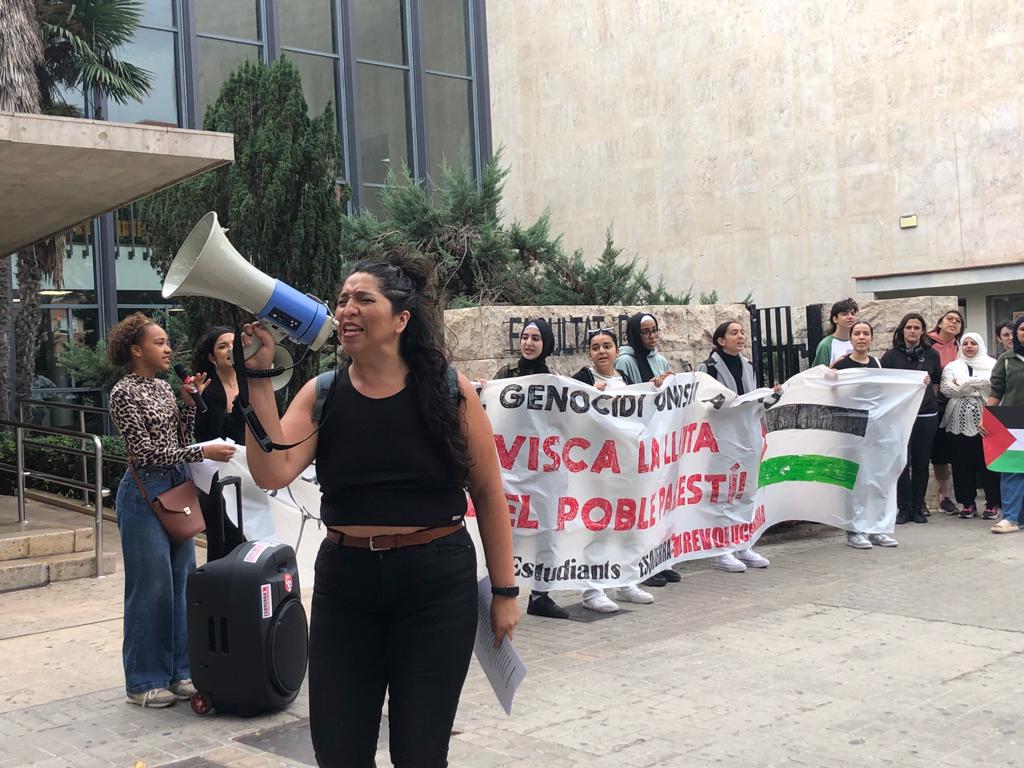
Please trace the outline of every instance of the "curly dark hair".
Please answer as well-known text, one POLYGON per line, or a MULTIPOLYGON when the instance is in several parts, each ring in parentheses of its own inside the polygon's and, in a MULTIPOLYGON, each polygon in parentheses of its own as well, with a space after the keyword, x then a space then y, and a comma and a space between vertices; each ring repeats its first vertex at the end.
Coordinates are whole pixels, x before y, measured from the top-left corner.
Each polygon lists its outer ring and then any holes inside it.
POLYGON ((410 318, 400 337, 399 353, 410 369, 410 380, 417 400, 419 413, 429 433, 435 436, 439 445, 449 456, 462 482, 466 482, 471 464, 468 442, 462 427, 459 405, 463 398, 452 396, 448 375, 450 353, 438 332, 439 319, 435 310, 433 272, 430 262, 423 257, 409 253, 395 252, 379 259, 362 260, 354 264, 347 275, 366 273, 377 279, 381 293, 391 302, 393 315, 408 310, 410 318))
POLYGON ((841 314, 852 311, 859 312, 859 304, 852 298, 847 298, 834 303, 830 310, 830 320, 831 328, 830 333, 834 334, 837 328, 836 318, 841 314))
POLYGON ((216 368, 209 358, 213 353, 217 340, 226 333, 235 333, 232 328, 225 326, 214 326, 205 333, 195 345, 191 360, 192 373, 205 372, 212 381, 217 378, 216 368))
POLYGON ((132 363, 131 346, 140 345, 147 328, 155 323, 152 319, 140 312, 135 312, 123 319, 108 331, 107 356, 110 363, 116 366, 128 366, 132 363))

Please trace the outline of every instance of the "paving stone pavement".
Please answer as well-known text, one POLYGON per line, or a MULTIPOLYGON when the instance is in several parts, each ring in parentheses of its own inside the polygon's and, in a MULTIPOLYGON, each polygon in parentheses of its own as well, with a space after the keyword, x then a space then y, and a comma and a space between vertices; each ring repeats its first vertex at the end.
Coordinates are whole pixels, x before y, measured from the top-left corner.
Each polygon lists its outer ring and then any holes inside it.
MULTIPOLYGON (((1020 702, 1024 693, 1024 596, 1018 586, 1024 572, 1024 534, 993 536, 986 523, 936 516, 930 524, 898 527, 899 549, 858 551, 845 547, 841 533, 759 547, 773 562, 768 570, 727 575, 704 562, 681 565, 682 583, 655 590, 657 603, 597 623, 562 622, 524 616, 515 643, 530 669, 509 719, 504 716, 476 665, 465 688, 449 758, 454 767, 630 768, 729 765, 838 767, 1024 766, 1020 702)), ((124 703, 120 666, 121 576, 87 579, 0 596, 0 744, 0 768, 123 766, 291 768, 313 764, 302 736, 308 709, 304 692, 287 711, 254 719, 195 716, 187 706, 147 711, 124 703), (267 751, 279 732, 281 750, 267 751)), ((377 765, 390 765, 384 743, 377 765)), ((579 596, 555 595, 563 604, 579 596)))

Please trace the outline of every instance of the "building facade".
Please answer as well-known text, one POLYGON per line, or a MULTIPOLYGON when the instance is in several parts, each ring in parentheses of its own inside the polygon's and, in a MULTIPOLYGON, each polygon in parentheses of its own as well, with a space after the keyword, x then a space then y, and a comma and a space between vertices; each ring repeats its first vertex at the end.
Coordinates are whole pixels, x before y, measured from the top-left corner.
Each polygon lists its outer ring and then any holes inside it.
POLYGON ((959 295, 968 312, 968 328, 990 332, 996 322, 1024 310, 1024 4, 1010 0, 937 0, 927 3, 815 0, 795 2, 656 0, 592 0, 584 4, 527 1, 490 4, 488 20, 494 141, 513 168, 504 192, 506 209, 525 220, 551 207, 553 230, 565 233, 566 244, 597 258, 609 222, 619 245, 646 260, 674 289, 718 290, 721 301, 738 301, 750 293, 758 305, 828 303, 845 296, 959 295))
MULTIPOLYGON (((475 172, 491 154, 484 0, 144 0, 142 22, 131 44, 121 56, 153 74, 153 91, 144 101, 130 104, 90 103, 85 94, 68 91, 64 98, 88 116, 119 122, 202 128, 204 111, 217 97, 221 84, 244 61, 271 61, 286 55, 299 68, 310 113, 319 115, 329 104, 336 117, 343 161, 339 182, 350 189, 352 210, 378 210, 378 197, 390 168, 399 171, 405 164, 424 185, 438 177, 442 163, 468 163, 475 172)), ((95 405, 102 405, 102 392, 77 385, 58 357, 72 343, 94 345, 119 318, 140 309, 170 323, 176 308, 161 299, 160 285, 133 205, 78 226, 66 254, 62 287, 45 286, 34 396, 95 405)), ((50 414, 53 423, 71 422, 71 415, 50 414)))

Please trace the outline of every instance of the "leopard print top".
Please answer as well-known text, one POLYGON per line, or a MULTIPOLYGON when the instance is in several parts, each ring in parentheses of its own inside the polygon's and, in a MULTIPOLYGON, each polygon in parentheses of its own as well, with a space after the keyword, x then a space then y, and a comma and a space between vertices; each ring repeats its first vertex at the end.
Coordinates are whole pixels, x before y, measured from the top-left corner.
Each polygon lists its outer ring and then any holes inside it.
POLYGON ((194 440, 195 407, 182 405, 180 412, 169 383, 161 379, 151 379, 131 372, 116 383, 110 394, 110 414, 126 444, 129 455, 136 466, 171 466, 185 462, 203 461, 202 447, 195 445, 182 445, 179 426, 183 428, 185 442, 194 440))

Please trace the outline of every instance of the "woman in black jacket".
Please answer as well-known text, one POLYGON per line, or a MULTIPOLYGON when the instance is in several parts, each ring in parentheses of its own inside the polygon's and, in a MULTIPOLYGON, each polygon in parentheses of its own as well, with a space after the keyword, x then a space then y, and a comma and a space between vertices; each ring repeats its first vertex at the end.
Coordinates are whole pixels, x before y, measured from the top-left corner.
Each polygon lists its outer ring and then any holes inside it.
POLYGON ((881 367, 893 369, 921 371, 927 374, 925 380, 926 390, 908 443, 908 461, 897 483, 897 524, 929 522, 922 511, 929 478, 929 461, 935 434, 938 428, 938 405, 937 394, 942 368, 938 353, 933 349, 925 332, 925 321, 919 313, 909 313, 902 318, 894 333, 892 347, 881 358, 881 367))
MULTIPOLYGON (((208 331, 200 340, 193 353, 192 370, 196 373, 206 373, 210 383, 203 395, 208 410, 196 415, 195 436, 198 443, 220 438, 229 438, 239 445, 245 444, 245 423, 239 411, 233 409, 234 400, 238 393, 237 379, 232 360, 233 330, 224 326, 217 326, 208 331)), ((211 561, 220 558, 232 551, 244 538, 235 524, 225 515, 220 497, 199 492, 199 498, 206 525, 207 559, 211 561), (223 539, 221 532, 221 518, 223 518, 223 539)))

